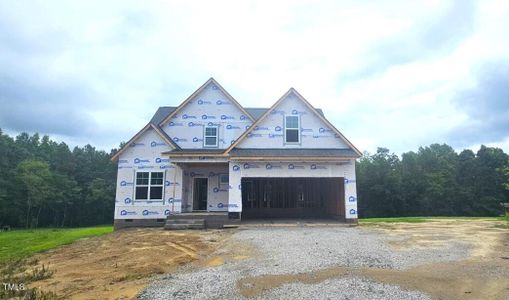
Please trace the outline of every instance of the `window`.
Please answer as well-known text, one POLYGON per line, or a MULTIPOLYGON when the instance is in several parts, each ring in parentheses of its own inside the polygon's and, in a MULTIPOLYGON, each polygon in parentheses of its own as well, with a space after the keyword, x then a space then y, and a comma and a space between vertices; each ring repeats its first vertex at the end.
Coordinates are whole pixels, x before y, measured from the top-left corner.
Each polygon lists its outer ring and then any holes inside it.
POLYGON ((300 142, 299 117, 298 115, 294 115, 290 116, 285 116, 285 142, 288 143, 298 143, 300 142))
POLYGON ((227 174, 220 174, 219 177, 219 184, 222 185, 228 185, 229 183, 229 175, 227 174))
POLYGON ((217 147, 218 145, 218 127, 214 126, 205 126, 204 129, 204 147, 217 147))
POLYGON ((148 200, 163 200, 164 172, 136 172, 135 200, 141 200, 139 201, 148 200))

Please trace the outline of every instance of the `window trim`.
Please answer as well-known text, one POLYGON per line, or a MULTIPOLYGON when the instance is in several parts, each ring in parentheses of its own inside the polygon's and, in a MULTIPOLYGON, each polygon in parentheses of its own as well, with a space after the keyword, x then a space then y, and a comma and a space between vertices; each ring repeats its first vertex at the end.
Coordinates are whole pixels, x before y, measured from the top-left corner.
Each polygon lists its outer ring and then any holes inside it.
POLYGON ((213 125, 214 126, 210 126, 206 125, 208 126, 204 126, 203 135, 203 147, 206 148, 214 148, 219 146, 219 126, 213 125), (210 135, 206 135, 206 132, 207 128, 215 128, 216 130, 216 135, 214 136, 210 135), (207 137, 215 137, 216 141, 217 142, 213 145, 207 145, 207 137))
POLYGON ((164 203, 166 171, 152 171, 140 170, 136 170, 134 176, 134 181, 133 202, 134 205, 134 202, 162 202, 164 203), (136 196, 136 191, 137 187, 147 187, 147 199, 137 199, 136 196), (151 189, 152 185, 154 187, 161 187, 162 189, 161 198, 159 199, 151 199, 151 189), (148 182, 148 184, 138 184, 137 181, 137 177, 138 173, 149 173, 148 182), (162 184, 152 184, 152 173, 162 173, 163 175, 162 180, 162 184))
POLYGON ((229 174, 227 173, 221 173, 218 175, 219 177, 218 181, 220 186, 225 185, 229 185, 229 174), (227 176, 228 180, 227 182, 222 182, 221 179, 222 176, 227 176))
POLYGON ((301 142, 301 132, 300 128, 301 122, 300 115, 292 115, 294 114, 286 115, 285 113, 284 118, 284 144, 289 144, 293 145, 300 144, 301 142), (298 135, 297 133, 298 141, 296 142, 291 142, 287 141, 287 130, 297 130, 298 135), (287 117, 296 117, 297 119, 297 128, 287 128, 287 117))

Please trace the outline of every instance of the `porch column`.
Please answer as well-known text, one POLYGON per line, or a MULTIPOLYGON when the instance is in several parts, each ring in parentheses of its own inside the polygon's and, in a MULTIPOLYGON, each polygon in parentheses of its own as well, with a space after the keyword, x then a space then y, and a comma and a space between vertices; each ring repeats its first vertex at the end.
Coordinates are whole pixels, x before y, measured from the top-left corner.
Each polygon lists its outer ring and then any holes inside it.
POLYGON ((346 170, 344 174, 344 182, 345 204, 345 218, 349 221, 354 222, 358 219, 357 204, 356 178, 355 167, 355 160, 352 160, 349 165, 346 166, 346 170))
POLYGON ((242 212, 242 198, 241 185, 242 171, 240 167, 240 163, 236 162, 231 162, 230 160, 229 165, 229 183, 228 212, 242 212))

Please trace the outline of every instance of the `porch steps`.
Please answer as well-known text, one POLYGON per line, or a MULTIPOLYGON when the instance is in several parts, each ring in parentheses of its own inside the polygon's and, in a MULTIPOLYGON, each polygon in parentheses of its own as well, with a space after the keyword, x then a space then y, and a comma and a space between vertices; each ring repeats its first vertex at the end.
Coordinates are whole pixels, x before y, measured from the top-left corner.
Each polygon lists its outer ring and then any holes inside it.
POLYGON ((164 229, 169 230, 176 230, 195 229, 204 229, 205 227, 205 220, 203 219, 167 219, 165 224, 164 229))
POLYGON ((218 229, 222 228, 229 223, 228 213, 224 212, 194 212, 192 213, 183 213, 171 215, 167 217, 166 222, 164 228, 168 230, 183 229, 197 229, 214 228, 218 229))

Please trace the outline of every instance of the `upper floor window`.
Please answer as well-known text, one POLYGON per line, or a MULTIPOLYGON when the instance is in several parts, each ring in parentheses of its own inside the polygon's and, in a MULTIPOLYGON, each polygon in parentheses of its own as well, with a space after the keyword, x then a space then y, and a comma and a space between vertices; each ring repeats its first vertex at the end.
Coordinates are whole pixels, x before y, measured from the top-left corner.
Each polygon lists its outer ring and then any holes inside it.
POLYGON ((205 126, 204 129, 204 147, 217 147, 218 145, 218 127, 216 126, 205 126))
POLYGON ((135 200, 163 200, 163 190, 164 172, 136 172, 135 198, 135 200))
POLYGON ((289 116, 285 116, 285 142, 288 143, 300 143, 300 119, 298 115, 291 115, 289 116))

